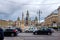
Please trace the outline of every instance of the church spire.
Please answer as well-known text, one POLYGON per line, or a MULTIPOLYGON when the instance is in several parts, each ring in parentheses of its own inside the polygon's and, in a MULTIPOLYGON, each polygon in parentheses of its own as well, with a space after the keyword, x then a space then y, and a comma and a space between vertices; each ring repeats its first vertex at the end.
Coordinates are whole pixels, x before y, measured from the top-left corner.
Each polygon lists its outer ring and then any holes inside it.
POLYGON ((27 10, 26 18, 27 17, 29 17, 29 11, 27 10))
POLYGON ((26 20, 26 26, 30 25, 29 24, 29 11, 27 9, 26 20))
POLYGON ((24 18, 24 13, 22 11, 22 21, 24 18))

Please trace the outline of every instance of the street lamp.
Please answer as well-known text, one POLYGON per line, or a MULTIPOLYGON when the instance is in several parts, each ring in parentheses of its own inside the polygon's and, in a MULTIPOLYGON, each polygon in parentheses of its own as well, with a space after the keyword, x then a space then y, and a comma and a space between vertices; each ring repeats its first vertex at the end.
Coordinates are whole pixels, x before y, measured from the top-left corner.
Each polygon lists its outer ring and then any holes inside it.
POLYGON ((42 11, 39 10, 38 12, 39 20, 39 24, 40 22, 40 18, 42 11))

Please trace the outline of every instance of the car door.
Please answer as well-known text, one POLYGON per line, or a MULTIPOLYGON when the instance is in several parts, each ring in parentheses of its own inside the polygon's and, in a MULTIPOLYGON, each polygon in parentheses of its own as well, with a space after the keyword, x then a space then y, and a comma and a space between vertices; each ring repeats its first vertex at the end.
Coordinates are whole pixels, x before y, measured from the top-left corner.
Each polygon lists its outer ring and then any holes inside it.
POLYGON ((46 34, 47 30, 46 32, 46 29, 42 29, 41 32, 41 34, 46 34))
POLYGON ((40 30, 37 31, 38 34, 42 34, 42 31, 40 30))
POLYGON ((44 34, 44 29, 42 27, 39 32, 41 33, 39 34, 44 34))

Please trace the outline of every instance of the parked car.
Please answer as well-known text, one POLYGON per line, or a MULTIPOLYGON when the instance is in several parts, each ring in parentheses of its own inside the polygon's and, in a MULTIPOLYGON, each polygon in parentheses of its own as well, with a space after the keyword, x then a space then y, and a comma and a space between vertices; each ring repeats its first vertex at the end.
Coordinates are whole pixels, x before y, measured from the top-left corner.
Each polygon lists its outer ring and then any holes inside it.
POLYGON ((30 32, 28 30, 30 29, 25 29, 24 32, 30 32))
POLYGON ((42 28, 33 32, 34 35, 37 34, 43 35, 41 34, 47 35, 51 35, 52 34, 52 30, 48 28, 42 28))
POLYGON ((2 28, 0 28, 0 40, 4 40, 4 33, 2 28))
POLYGON ((52 28, 49 28, 53 33, 57 31, 56 30, 52 28))
POLYGON ((22 32, 22 29, 20 28, 15 28, 19 31, 17 32, 22 32))
POLYGON ((58 31, 58 27, 50 27, 48 28, 52 28, 57 31, 58 31))
POLYGON ((16 29, 12 28, 9 28, 4 30, 4 35, 7 36, 17 36, 18 32, 16 29))
POLYGON ((38 29, 35 27, 31 27, 27 29, 26 28, 25 32, 29 32, 30 33, 38 29))

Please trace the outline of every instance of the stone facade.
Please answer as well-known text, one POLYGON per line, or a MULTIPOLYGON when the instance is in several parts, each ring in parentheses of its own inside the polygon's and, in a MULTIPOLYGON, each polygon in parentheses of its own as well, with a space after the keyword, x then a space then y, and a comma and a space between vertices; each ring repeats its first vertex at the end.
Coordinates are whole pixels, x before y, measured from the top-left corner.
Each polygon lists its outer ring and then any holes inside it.
POLYGON ((13 25, 13 21, 9 20, 9 21, 4 20, 0 20, 0 27, 4 27, 5 28, 13 25))
POLYGON ((57 26, 58 19, 58 15, 56 14, 52 14, 54 13, 51 14, 47 17, 45 19, 45 26, 55 26, 53 25, 57 26))
POLYGON ((58 26, 60 26, 60 6, 58 9, 58 26))
POLYGON ((49 15, 45 18, 45 26, 49 26, 47 27, 51 26, 55 27, 56 25, 56 28, 59 24, 60 20, 60 7, 54 11, 49 15))

